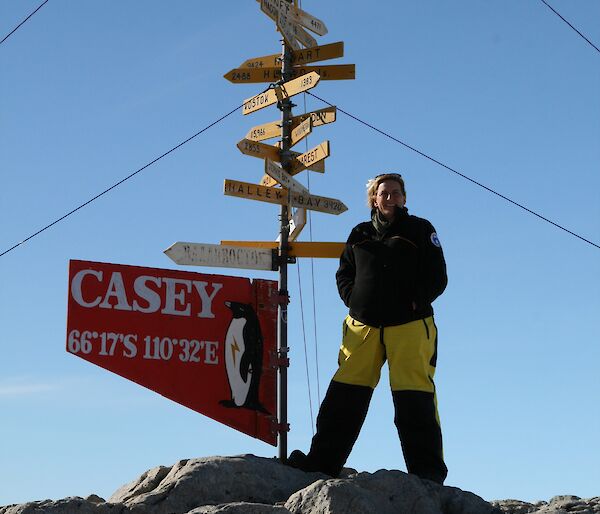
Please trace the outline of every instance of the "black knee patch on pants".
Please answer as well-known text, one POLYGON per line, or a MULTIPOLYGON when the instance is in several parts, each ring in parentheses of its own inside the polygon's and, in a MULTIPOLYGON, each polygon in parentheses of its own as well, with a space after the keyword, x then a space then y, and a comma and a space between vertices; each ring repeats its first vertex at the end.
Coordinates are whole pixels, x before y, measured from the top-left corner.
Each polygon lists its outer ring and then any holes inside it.
POLYGON ((437 412, 433 393, 417 391, 392 391, 395 410, 395 416, 394 420, 399 434, 408 472, 442 484, 447 475, 447 468, 443 460, 442 441, 441 429, 437 419, 437 412))
POLYGON ((307 457, 307 465, 311 471, 320 471, 333 476, 338 476, 349 455, 358 436, 365 419, 373 391, 370 387, 332 381, 321 405, 317 420, 317 432, 313 438, 310 451, 307 457))

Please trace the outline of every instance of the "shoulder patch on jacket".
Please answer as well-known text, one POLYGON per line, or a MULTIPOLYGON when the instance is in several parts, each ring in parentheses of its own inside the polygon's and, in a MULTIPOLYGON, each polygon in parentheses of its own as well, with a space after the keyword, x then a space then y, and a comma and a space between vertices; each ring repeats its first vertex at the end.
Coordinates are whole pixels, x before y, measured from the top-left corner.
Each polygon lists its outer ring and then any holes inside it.
POLYGON ((441 245, 438 237, 436 232, 433 232, 430 237, 430 239, 433 245, 439 248, 441 248, 441 245))

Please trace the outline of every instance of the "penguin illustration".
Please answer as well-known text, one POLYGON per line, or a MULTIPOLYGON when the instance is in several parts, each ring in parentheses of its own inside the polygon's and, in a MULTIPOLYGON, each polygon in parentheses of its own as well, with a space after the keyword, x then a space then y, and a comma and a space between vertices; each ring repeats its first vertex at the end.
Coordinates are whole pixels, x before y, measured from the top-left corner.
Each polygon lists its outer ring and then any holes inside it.
POLYGON ((262 370, 263 348, 263 339, 258 318, 252 306, 248 304, 226 301, 225 305, 232 311, 233 317, 226 333, 224 349, 225 353, 225 363, 228 380, 231 392, 231 399, 218 402, 223 406, 234 408, 242 407, 268 414, 270 414, 261 404, 258 399, 259 387, 262 370))

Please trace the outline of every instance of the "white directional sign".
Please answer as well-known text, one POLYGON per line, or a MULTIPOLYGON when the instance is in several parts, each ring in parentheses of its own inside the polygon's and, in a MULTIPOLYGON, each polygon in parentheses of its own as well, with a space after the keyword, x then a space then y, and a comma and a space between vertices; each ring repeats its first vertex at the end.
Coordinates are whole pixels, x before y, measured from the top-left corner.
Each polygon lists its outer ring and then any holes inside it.
POLYGON ((294 179, 285 171, 279 166, 267 158, 265 161, 265 173, 275 180, 285 188, 306 195, 310 194, 307 188, 306 188, 299 182, 294 179))
POLYGON ((247 269, 270 270, 276 270, 277 268, 273 258, 273 251, 269 249, 228 246, 210 244, 183 242, 177 242, 163 252, 172 260, 179 265, 208 266, 247 269))
POLYGON ((292 216, 289 221, 290 223, 290 230, 288 238, 289 241, 294 241, 297 239, 305 225, 306 225, 307 217, 306 209, 302 208, 296 208, 292 216))
POLYGON ((289 2, 278 0, 258 0, 261 4, 261 10, 277 23, 279 13, 290 17, 294 23, 301 25, 315 33, 322 36, 327 34, 328 30, 324 22, 289 2))

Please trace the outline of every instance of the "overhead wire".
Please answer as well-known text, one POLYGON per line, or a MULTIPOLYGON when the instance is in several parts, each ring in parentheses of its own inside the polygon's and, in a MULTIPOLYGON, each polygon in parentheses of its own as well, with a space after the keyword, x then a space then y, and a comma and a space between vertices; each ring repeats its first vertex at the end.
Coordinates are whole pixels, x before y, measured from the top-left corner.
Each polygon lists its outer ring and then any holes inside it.
MULTIPOLYGON (((67 213, 38 230, 16 244, 0 253, 0 257, 5 255, 67 218, 73 214, 96 200, 151 166, 165 157, 194 139, 198 136, 222 121, 238 110, 243 104, 237 106, 226 114, 222 116, 197 132, 151 161, 114 184, 67 213)), ((271 85, 266 90, 271 88, 271 85)))
POLYGON ((1 40, 0 41, 0 45, 2 44, 14 33, 24 24, 43 7, 49 0, 45 0, 32 12, 22 21, 10 32, 1 40))
MULTIPOLYGON (((487 186, 473 179, 461 172, 451 167, 397 138, 365 121, 337 106, 337 110, 365 126, 405 147, 421 156, 463 178, 512 204, 517 207, 583 241, 599 249, 600 245, 576 233, 517 202, 487 186)), ((312 96, 326 104, 333 107, 333 104, 309 91, 306 91, 308 95, 312 96)))
POLYGON ((314 436, 314 422, 312 405, 312 401, 311 384, 310 377, 308 360, 307 341, 306 335, 304 314, 303 303, 303 299, 300 275, 300 262, 296 261, 298 273, 297 274, 298 280, 299 294, 302 330, 304 346, 304 350, 305 364, 307 384, 308 393, 309 407, 311 422, 311 426, 314 436))
POLYGON ((581 32, 567 20, 557 11, 549 4, 544 0, 539 0, 543 3, 555 14, 573 30, 591 46, 598 52, 600 53, 600 49, 593 43, 581 32))

